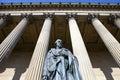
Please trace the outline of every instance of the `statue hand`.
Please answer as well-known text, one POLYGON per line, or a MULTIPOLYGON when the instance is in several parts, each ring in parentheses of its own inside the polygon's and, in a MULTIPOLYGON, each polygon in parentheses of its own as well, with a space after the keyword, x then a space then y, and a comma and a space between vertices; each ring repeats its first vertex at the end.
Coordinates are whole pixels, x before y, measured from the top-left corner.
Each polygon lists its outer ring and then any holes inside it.
POLYGON ((46 75, 42 77, 42 80, 47 80, 48 78, 46 75))

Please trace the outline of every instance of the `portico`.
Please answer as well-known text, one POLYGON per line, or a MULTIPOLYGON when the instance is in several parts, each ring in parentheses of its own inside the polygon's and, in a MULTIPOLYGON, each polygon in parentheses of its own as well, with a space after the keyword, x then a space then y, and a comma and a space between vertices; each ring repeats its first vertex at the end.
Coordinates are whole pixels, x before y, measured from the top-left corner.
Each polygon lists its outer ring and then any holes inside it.
MULTIPOLYGON (((120 62, 119 57, 120 49, 120 45, 119 43, 120 39, 119 34, 120 36, 120 31, 116 26, 112 27, 114 25, 110 25, 107 21, 111 14, 115 13, 119 14, 120 12, 117 8, 116 6, 120 6, 118 5, 109 5, 111 7, 109 8, 116 7, 115 10, 111 11, 110 9, 106 10, 107 11, 101 9, 99 10, 95 10, 93 6, 94 4, 93 5, 83 4, 84 7, 81 7, 83 5, 79 4, 72 4, 72 9, 68 9, 68 6, 70 6, 70 4, 61 4, 57 7, 61 10, 57 10, 57 9, 53 7, 57 5, 56 4, 41 4, 24 5, 22 6, 26 9, 22 9, 18 10, 14 8, 15 7, 19 9, 18 5, 13 5, 13 10, 12 10, 11 6, 9 9, 8 7, 4 5, 0 5, 1 8, 0 14, 5 14, 4 16, 8 15, 9 13, 12 18, 13 22, 17 22, 19 24, 8 34, 9 33, 4 34, 5 30, 6 32, 5 26, 1 28, 0 37, 1 41, 0 48, 0 62, 4 61, 5 60, 11 55, 14 48, 15 46, 17 51, 17 49, 24 50, 22 47, 32 49, 33 53, 30 63, 27 70, 26 71, 25 80, 40 80, 45 56, 48 50, 49 49, 54 46, 53 42, 58 38, 62 38, 64 46, 72 51, 73 51, 73 53, 78 59, 80 72, 83 80, 96 80, 96 76, 94 71, 93 70, 92 62, 91 62, 89 54, 90 50, 93 46, 94 50, 93 51, 98 48, 98 53, 102 47, 103 51, 108 48, 109 54, 113 54, 112 55, 118 65, 120 65, 119 62, 120 62), (31 5, 34 9, 34 6, 36 6, 36 10, 30 9, 32 10, 27 10, 31 5), (103 24, 99 19, 100 19, 108 26, 109 26, 107 30, 103 24), (47 10, 47 7, 49 7, 54 8, 51 10, 47 10), (21 18, 21 14, 26 14, 22 19, 21 18), (5 11, 1 9, 8 8, 7 9, 10 11, 5 11), (40 6, 44 8, 42 10, 40 7, 38 10, 37 5, 38 7, 40 6), (88 10, 85 8, 90 8, 89 7, 94 10, 88 10), (84 10, 80 9, 79 11, 79 7, 83 8, 84 10), (96 17, 95 13, 96 14, 100 17, 96 17), (14 20, 19 19, 19 21, 14 21, 14 20), (45 6, 47 6, 46 9, 44 11, 45 6), (75 7, 73 6, 76 6, 76 10, 74 9, 75 7), (62 10, 64 6, 65 10, 62 10), (5 37, 4 35, 9 35, 5 37), (91 14, 93 15, 88 15, 91 14), (24 33, 22 32, 25 31, 24 33)), ((0 20, 0 26, 5 23, 4 19, 2 17, 0 20)), ((119 23, 119 20, 115 20, 115 24, 120 27, 119 23)), ((104 7, 109 6, 107 5, 102 6, 104 7)), ((101 5, 97 7, 99 8, 101 5)))

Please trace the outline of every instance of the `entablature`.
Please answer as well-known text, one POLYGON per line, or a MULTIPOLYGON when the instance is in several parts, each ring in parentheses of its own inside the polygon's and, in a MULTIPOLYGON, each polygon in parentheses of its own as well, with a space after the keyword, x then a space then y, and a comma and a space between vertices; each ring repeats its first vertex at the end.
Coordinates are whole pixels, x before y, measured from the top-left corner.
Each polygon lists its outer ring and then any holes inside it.
POLYGON ((44 3, 46 2, 33 3, 31 2, 29 3, 1 3, 0 6, 0 10, 5 10, 3 9, 12 10, 18 9, 21 10, 29 10, 27 9, 31 10, 35 10, 46 9, 54 9, 61 10, 65 10, 78 9, 76 10, 85 9, 90 9, 88 10, 93 9, 97 10, 96 9, 100 10, 98 9, 103 10, 112 10, 110 9, 115 10, 119 10, 120 8, 120 3, 78 3, 80 2, 77 3, 73 2, 75 3, 69 2, 64 3, 62 2, 52 2, 46 3, 48 2, 44 3))

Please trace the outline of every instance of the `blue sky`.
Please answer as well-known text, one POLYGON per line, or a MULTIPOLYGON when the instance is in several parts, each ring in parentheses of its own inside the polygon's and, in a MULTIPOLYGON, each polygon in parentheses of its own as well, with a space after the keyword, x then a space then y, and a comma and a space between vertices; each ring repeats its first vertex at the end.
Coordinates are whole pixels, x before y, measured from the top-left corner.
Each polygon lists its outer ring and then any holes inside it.
POLYGON ((15 3, 24 2, 91 2, 100 3, 98 2, 103 3, 120 3, 120 0, 0 0, 0 2, 7 3, 11 2, 15 3))

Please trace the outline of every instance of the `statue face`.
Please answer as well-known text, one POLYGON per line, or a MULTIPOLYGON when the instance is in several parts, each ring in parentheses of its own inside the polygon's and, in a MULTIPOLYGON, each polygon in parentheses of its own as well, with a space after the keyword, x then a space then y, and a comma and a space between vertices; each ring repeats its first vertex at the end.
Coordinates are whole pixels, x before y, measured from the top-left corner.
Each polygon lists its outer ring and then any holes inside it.
POLYGON ((62 46, 62 40, 58 39, 57 39, 55 43, 56 47, 61 48, 62 46))

